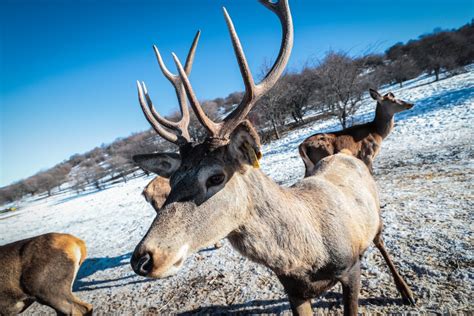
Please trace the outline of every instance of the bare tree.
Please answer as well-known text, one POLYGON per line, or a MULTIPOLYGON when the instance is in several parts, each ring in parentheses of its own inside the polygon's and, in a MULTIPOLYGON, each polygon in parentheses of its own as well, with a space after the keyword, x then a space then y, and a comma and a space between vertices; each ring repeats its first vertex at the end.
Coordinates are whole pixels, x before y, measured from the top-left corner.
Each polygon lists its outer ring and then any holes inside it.
POLYGON ((286 97, 285 102, 291 115, 296 123, 304 123, 303 119, 306 112, 309 108, 309 103, 314 91, 318 85, 317 74, 311 69, 305 68, 302 72, 285 76, 285 77, 280 80, 285 80, 286 84, 285 93, 286 91, 286 97))
POLYGON ((363 59, 356 60, 345 53, 339 52, 329 52, 325 58, 320 63, 316 70, 320 86, 317 93, 317 97, 320 101, 328 106, 333 115, 337 116, 343 128, 347 128, 347 123, 349 118, 356 113, 361 104, 362 95, 369 87, 368 77, 363 75, 365 68, 365 63, 363 59))
POLYGON ((391 62, 385 67, 378 68, 383 71, 389 84, 393 82, 398 83, 401 88, 404 81, 408 80, 417 76, 421 72, 416 63, 411 57, 407 56, 403 56, 391 62))
POLYGON ((112 173, 113 177, 119 176, 120 177, 126 182, 127 182, 127 178, 126 177, 127 173, 132 167, 129 160, 121 156, 112 156, 108 161, 110 167, 109 171, 112 173))
POLYGON ((39 174, 38 173, 37 177, 39 192, 47 192, 48 196, 51 196, 52 192, 52 190, 57 184, 57 182, 51 173, 43 172, 39 174))
POLYGON ((37 193, 39 189, 39 185, 36 177, 34 176, 32 176, 22 181, 21 182, 24 188, 24 192, 27 194, 29 194, 33 195, 37 193))
POLYGON ((258 100, 256 105, 251 112, 260 129, 265 129, 269 121, 271 125, 270 128, 272 129, 276 138, 280 139, 280 133, 279 128, 285 125, 285 120, 289 113, 289 108, 286 104, 287 100, 287 91, 285 87, 287 84, 286 80, 279 80, 271 90, 269 91, 258 100))

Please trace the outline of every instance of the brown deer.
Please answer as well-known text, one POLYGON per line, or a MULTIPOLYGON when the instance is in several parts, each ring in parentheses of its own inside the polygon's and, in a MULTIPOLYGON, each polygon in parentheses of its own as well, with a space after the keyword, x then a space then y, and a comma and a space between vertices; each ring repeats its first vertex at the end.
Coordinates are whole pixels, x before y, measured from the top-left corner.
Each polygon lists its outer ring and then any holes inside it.
POLYGON ((369 91, 372 98, 377 101, 375 116, 373 121, 365 124, 353 126, 343 130, 335 132, 314 134, 303 141, 299 147, 299 152, 305 164, 305 177, 312 175, 318 162, 325 157, 339 152, 343 149, 347 149, 356 157, 360 159, 367 165, 371 172, 373 171, 373 161, 380 149, 382 141, 387 137, 394 127, 394 114, 406 110, 413 108, 413 104, 395 98, 394 94, 390 92, 382 96, 375 90, 370 89, 369 91))
POLYGON ((86 246, 82 240, 68 234, 50 233, 0 246, 0 315, 14 315, 22 312, 36 301, 53 308, 58 314, 75 315, 92 315, 92 305, 83 302, 73 295, 72 290, 73 283, 80 266, 86 257, 86 246))
POLYGON ((147 202, 151 203, 155 210, 159 210, 164 203, 171 189, 169 183, 169 179, 159 176, 157 176, 147 184, 142 193, 147 202))
MULTIPOLYGON (((135 249, 131 259, 131 267, 139 275, 155 278, 161 278, 173 275, 182 267, 187 256, 227 236, 233 247, 246 257, 271 269, 284 286, 294 313, 312 315, 311 300, 338 283, 342 283, 345 315, 357 315, 360 280, 360 259, 373 241, 388 263, 398 288, 405 302, 414 303, 413 294, 396 270, 385 249, 381 235, 382 227, 377 189, 369 170, 361 161, 346 153, 337 154, 323 159, 314 175, 302 180, 290 188, 280 187, 260 170, 258 161, 261 157, 261 147, 258 135, 246 116, 259 98, 275 85, 287 64, 293 44, 293 24, 287 0, 281 0, 275 3, 268 0, 259 1, 279 17, 283 32, 281 47, 274 65, 258 85, 254 81, 232 21, 224 8, 224 14, 245 86, 245 93, 240 105, 221 122, 212 122, 204 112, 194 92, 185 70, 177 57, 173 54, 183 85, 195 114, 208 133, 208 138, 200 143, 194 143, 184 136, 187 132, 179 129, 165 130, 153 114, 153 105, 144 84, 137 82, 139 101, 146 118, 159 135, 179 146, 179 158, 169 156, 165 159, 175 159, 179 167, 170 177, 171 191, 148 231, 135 249)), ((157 155, 153 164, 161 165, 161 156, 157 155)), ((179 128, 187 128, 185 123, 179 128)))

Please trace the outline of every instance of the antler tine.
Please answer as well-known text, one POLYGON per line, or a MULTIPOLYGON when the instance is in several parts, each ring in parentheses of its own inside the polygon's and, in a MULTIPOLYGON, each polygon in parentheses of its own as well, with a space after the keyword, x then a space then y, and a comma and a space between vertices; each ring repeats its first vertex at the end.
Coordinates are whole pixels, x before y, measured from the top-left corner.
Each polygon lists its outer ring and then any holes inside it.
MULTIPOLYGON (((282 27, 282 41, 278 56, 270 71, 258 85, 255 84, 238 36, 232 21, 225 8, 223 8, 225 18, 229 31, 234 50, 245 85, 245 93, 243 98, 238 107, 225 118, 223 122, 217 123, 212 121, 204 112, 194 92, 188 77, 191 70, 195 49, 195 45, 199 36, 199 31, 196 36, 187 58, 184 69, 177 56, 173 53, 172 54, 179 73, 179 77, 170 73, 165 66, 157 48, 154 46, 155 51, 160 67, 165 75, 175 86, 177 94, 181 104, 181 100, 185 100, 183 88, 197 117, 200 122, 206 129, 212 138, 216 138, 226 140, 241 121, 243 121, 257 100, 269 90, 272 88, 283 72, 288 62, 291 52, 293 44, 293 27, 290 9, 289 10, 288 0, 279 0, 278 3, 274 3, 269 0, 259 0, 263 5, 274 13, 279 17, 282 27)), ((182 107, 183 118, 179 123, 171 122, 164 119, 156 113, 155 117, 156 119, 166 126, 173 129, 177 129, 178 124, 180 127, 187 114, 188 124, 189 122, 189 112, 186 112, 187 108, 182 107)), ((155 112, 151 100, 149 102, 153 115, 155 112)), ((147 92, 146 94, 147 101, 149 98, 147 92)))
POLYGON ((282 40, 278 56, 274 64, 269 72, 259 84, 255 85, 237 34, 234 27, 231 19, 224 7, 224 14, 230 34, 235 54, 237 58, 242 76, 244 81, 246 90, 243 98, 238 107, 225 118, 219 133, 219 138, 227 138, 233 130, 247 115, 257 100, 269 90, 272 88, 283 72, 289 59, 293 44, 293 27, 291 14, 287 0, 281 0, 277 3, 273 3, 268 0, 259 0, 263 5, 275 13, 279 18, 282 25, 282 40))
POLYGON ((272 88, 283 72, 287 64, 291 54, 294 38, 294 33, 291 12, 289 7, 288 0, 279 0, 278 3, 273 3, 268 0, 259 0, 263 5, 275 13, 279 17, 282 27, 282 37, 280 49, 276 60, 269 73, 265 77, 257 86, 258 94, 262 95, 272 88))
MULTIPOLYGON (((180 76, 171 73, 164 63, 158 48, 154 44, 153 48, 160 68, 165 77, 172 83, 175 88, 177 97, 180 105, 181 118, 177 123, 164 118, 156 111, 146 90, 146 86, 143 86, 146 97, 152 114, 158 122, 166 127, 174 130, 180 133, 186 140, 190 141, 190 135, 189 137, 188 127, 190 120, 188 105, 185 92, 180 76)), ((189 75, 191 71, 198 42, 200 35, 200 31, 197 31, 187 57, 185 66, 186 72, 189 75)))
MULTIPOLYGON (((193 42, 191 47, 188 53, 188 55, 186 59, 185 66, 184 68, 187 75, 189 76, 192 69, 195 53, 200 36, 201 32, 202 31, 198 30, 193 40, 193 42)), ((179 77, 179 75, 175 76, 178 77, 179 77)))
POLYGON ((178 137, 174 134, 167 131, 162 127, 160 125, 156 119, 155 119, 150 111, 148 101, 144 94, 144 90, 146 90, 138 80, 137 85, 139 100, 140 105, 145 116, 147 120, 157 133, 162 137, 170 142, 174 143, 178 143, 178 137))
POLYGON ((223 11, 226 22, 231 38, 232 43, 242 77, 243 77, 247 98, 251 99, 254 92, 255 85, 254 82, 253 77, 251 72, 238 36, 234 26, 232 20, 227 11, 225 7, 223 7, 223 11))
POLYGON ((176 54, 172 53, 172 55, 178 70, 187 95, 191 105, 197 117, 200 122, 206 129, 209 133, 211 137, 216 137, 220 128, 221 123, 216 123, 209 119, 203 110, 194 92, 190 82, 184 69, 176 54))
POLYGON ((164 118, 157 112, 149 95, 148 91, 144 82, 142 82, 142 86, 145 97, 150 110, 153 116, 158 122, 166 127, 175 130, 179 129, 178 122, 173 122, 168 120, 164 118))

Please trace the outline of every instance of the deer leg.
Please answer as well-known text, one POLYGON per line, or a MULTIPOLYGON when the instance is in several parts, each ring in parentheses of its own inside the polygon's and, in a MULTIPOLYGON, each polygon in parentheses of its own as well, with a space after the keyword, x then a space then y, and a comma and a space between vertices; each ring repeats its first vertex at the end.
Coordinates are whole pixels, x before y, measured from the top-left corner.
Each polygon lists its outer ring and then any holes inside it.
POLYGON ((35 299, 33 298, 28 298, 24 300, 23 299, 23 304, 24 304, 23 308, 20 313, 22 313, 24 311, 35 302, 35 299))
POLYGON ((0 315, 18 315, 29 307, 34 301, 34 299, 23 298, 22 295, 11 297, 2 294, 6 293, 0 293, 1 300, 0 301, 0 315))
POLYGON ((79 311, 82 315, 86 315, 87 316, 92 315, 93 310, 93 306, 90 304, 82 301, 76 297, 72 294, 73 300, 75 306, 75 310, 79 311))
POLYGON ((58 315, 92 315, 92 305, 87 303, 83 302, 75 297, 72 293, 62 293, 50 298, 38 300, 43 304, 49 306, 55 310, 58 315))
POLYGON ((378 248, 382 255, 389 268, 395 282, 396 287, 399 293, 401 294, 404 305, 415 305, 415 301, 414 296, 412 292, 407 284, 403 279, 398 272, 389 255, 386 249, 380 231, 375 238, 374 241, 375 246, 378 248))
POLYGON ((302 316, 311 316, 314 314, 313 313, 310 300, 306 299, 302 299, 290 296, 289 295, 289 300, 293 315, 302 316))
POLYGON ((54 272, 50 271, 40 271, 40 273, 44 273, 48 278, 48 282, 41 282, 35 283, 31 289, 40 303, 49 306, 55 310, 58 315, 91 315, 92 311, 92 305, 83 302, 73 295, 71 290, 76 272, 76 267, 72 265, 69 259, 61 258, 65 261, 58 260, 58 264, 63 264, 61 269, 56 269, 54 272))
POLYGON ((360 289, 360 277, 361 273, 360 268, 360 261, 358 260, 351 268, 344 277, 340 279, 342 285, 343 291, 344 315, 347 316, 358 316, 358 300, 360 289))
POLYGON ((363 156, 360 159, 365 163, 369 170, 372 175, 373 175, 373 160, 371 156, 372 155, 367 154, 363 156))

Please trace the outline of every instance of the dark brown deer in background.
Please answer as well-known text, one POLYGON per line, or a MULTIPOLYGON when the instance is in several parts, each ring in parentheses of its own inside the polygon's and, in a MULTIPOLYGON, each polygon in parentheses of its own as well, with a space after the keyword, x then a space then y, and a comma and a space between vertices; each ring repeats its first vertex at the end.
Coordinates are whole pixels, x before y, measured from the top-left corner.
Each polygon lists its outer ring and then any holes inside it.
MULTIPOLYGON (((173 275, 180 269, 189 255, 225 237, 241 254, 269 268, 276 274, 288 294, 292 310, 297 314, 312 315, 311 300, 341 281, 343 288, 344 309, 346 314, 357 315, 358 299, 360 284, 360 259, 372 242, 380 249, 392 272, 398 289, 406 303, 414 302, 411 291, 397 272, 386 251, 381 236, 382 226, 376 185, 367 167, 358 159, 349 154, 341 153, 323 159, 313 176, 306 178, 289 188, 279 186, 258 168, 258 161, 261 156, 261 148, 258 135, 246 116, 259 98, 275 85, 287 64, 293 44, 293 25, 287 0, 281 0, 275 3, 265 0, 260 0, 262 4, 278 16, 282 25, 283 36, 279 54, 271 70, 259 84, 255 84, 233 24, 226 11, 224 13, 241 73, 245 83, 245 93, 240 105, 221 122, 213 122, 205 114, 177 57, 174 58, 190 103, 198 119, 208 132, 208 138, 202 143, 193 143, 183 135, 187 135, 186 124, 172 131, 164 129, 153 114, 153 105, 144 85, 138 82, 139 101, 146 118, 161 136, 179 146, 179 158, 167 155, 167 159, 174 159, 180 167, 172 173, 170 180, 171 191, 147 233, 135 249, 131 259, 131 267, 139 275, 156 278, 173 275)), ((160 165, 161 157, 157 155, 153 165, 160 165)))
POLYGON ((0 246, 0 315, 14 315, 22 312, 36 301, 42 304, 52 307, 58 314, 75 315, 92 315, 92 305, 83 302, 73 295, 72 290, 73 283, 80 266, 86 257, 86 246, 82 240, 67 234, 50 233, 0 246))
POLYGON ((347 149, 356 157, 362 160, 372 172, 372 164, 380 149, 382 141, 387 137, 392 130, 394 125, 394 115, 399 112, 413 108, 413 104, 398 99, 390 92, 381 96, 376 90, 370 89, 370 95, 377 103, 374 120, 368 123, 354 126, 340 131, 327 133, 320 133, 310 136, 299 145, 299 152, 305 164, 305 177, 312 175, 318 162, 325 157, 339 152, 343 149, 347 149))

